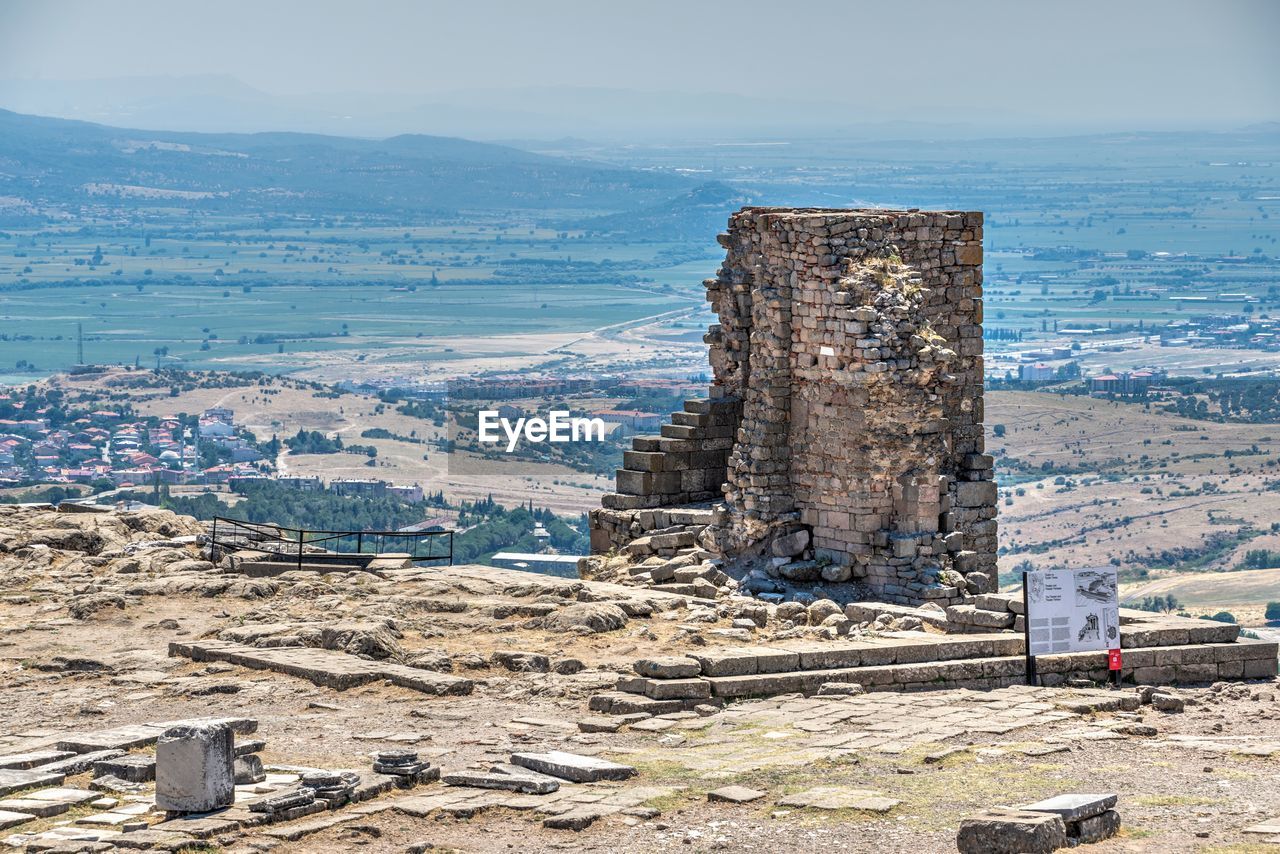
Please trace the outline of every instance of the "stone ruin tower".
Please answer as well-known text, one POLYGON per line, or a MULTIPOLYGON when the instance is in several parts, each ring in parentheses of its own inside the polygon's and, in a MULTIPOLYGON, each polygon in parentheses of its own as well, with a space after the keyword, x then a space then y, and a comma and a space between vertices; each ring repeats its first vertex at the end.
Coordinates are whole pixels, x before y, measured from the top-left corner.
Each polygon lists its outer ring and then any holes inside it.
POLYGON ((707 400, 689 402, 658 437, 638 437, 618 473, 617 488, 592 515, 592 551, 614 549, 651 532, 679 535, 681 524, 700 524, 700 545, 722 556, 725 566, 763 565, 793 586, 853 584, 867 598, 904 603, 958 603, 965 595, 996 590, 996 493, 991 458, 983 453, 982 214, 978 212, 748 208, 731 216, 728 233, 718 237, 727 254, 716 278, 705 282, 718 320, 706 336, 715 378, 707 400), (713 502, 700 515, 696 503, 713 502))

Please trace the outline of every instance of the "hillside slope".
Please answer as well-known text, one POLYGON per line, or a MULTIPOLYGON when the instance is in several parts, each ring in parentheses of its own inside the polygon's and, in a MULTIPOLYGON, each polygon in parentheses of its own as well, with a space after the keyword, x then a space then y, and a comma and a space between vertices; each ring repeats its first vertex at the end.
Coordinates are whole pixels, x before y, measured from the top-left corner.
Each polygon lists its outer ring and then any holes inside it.
POLYGON ((565 208, 614 211, 657 202, 689 186, 689 181, 677 176, 543 156, 507 147, 448 137, 409 135, 373 140, 295 133, 211 134, 135 130, 0 111, 0 194, 34 205, 74 206, 105 203, 125 209, 164 205, 214 210, 394 213, 494 208, 565 208))

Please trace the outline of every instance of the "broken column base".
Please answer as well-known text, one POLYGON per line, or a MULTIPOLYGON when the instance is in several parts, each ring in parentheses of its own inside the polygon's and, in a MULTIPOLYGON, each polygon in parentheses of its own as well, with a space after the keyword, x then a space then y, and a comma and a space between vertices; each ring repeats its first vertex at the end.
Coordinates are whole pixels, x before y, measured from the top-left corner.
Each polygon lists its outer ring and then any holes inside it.
POLYGON ((156 806, 171 813, 183 814, 207 812, 234 804, 235 782, 233 735, 229 727, 218 724, 185 724, 168 729, 159 738, 156 748, 156 806))

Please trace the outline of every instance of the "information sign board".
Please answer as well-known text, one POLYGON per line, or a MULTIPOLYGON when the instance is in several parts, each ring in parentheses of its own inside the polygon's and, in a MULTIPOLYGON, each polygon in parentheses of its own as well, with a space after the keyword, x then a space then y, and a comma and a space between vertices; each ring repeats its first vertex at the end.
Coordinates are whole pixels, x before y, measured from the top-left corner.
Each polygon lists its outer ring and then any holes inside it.
POLYGON ((1116 649, 1120 647, 1120 632, 1117 570, 1111 566, 1070 570, 1038 570, 1025 573, 1025 582, 1027 652, 1029 656, 1116 649))

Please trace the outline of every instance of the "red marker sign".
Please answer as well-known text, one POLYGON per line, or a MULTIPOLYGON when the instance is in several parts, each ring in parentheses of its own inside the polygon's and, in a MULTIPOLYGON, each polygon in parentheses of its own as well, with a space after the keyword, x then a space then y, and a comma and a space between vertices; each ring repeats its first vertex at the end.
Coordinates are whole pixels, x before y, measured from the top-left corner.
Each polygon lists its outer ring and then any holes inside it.
POLYGON ((1122 658, 1121 649, 1117 648, 1109 650, 1109 671, 1118 671, 1122 669, 1122 658))

